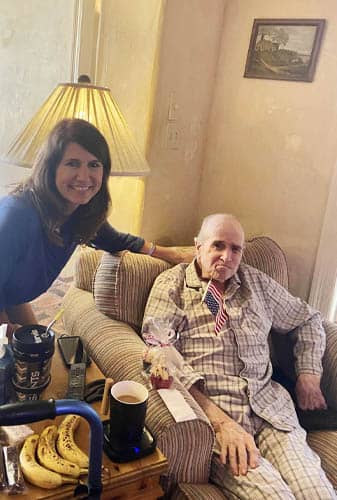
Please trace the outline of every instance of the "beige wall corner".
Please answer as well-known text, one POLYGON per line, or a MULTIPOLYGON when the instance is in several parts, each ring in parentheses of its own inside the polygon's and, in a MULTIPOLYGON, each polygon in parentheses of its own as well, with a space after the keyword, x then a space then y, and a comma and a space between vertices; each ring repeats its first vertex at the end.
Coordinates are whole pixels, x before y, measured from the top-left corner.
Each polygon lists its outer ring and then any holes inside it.
POLYGON ((146 237, 164 243, 188 244, 192 242, 196 226, 195 220, 198 203, 199 182, 209 110, 211 104, 222 28, 224 4, 223 0, 169 0, 166 4, 163 20, 161 47, 158 60, 158 84, 154 104, 154 109, 147 156, 151 169, 151 173, 146 182, 146 188, 142 234, 146 237))
POLYGON ((316 259, 309 299, 309 303, 314 307, 321 311, 322 315, 331 321, 336 321, 337 301, 337 220, 336 216, 337 210, 337 162, 333 174, 324 218, 320 238, 316 259))
MULTIPOLYGON (((109 87, 141 151, 145 153, 151 115, 156 76, 155 65, 161 29, 162 11, 163 2, 156 0, 137 0, 137 2, 127 2, 123 0, 101 0, 94 5, 100 18, 98 25, 96 47, 95 84, 109 87)), ((121 178, 113 177, 110 183, 112 198, 112 210, 108 221, 118 229, 139 234, 143 210, 144 188, 144 180, 137 178, 121 178)))
POLYGON ((281 3, 259 0, 252 2, 237 0, 227 3, 219 64, 205 156, 200 199, 199 219, 212 212, 222 211, 235 213, 242 222, 248 236, 264 234, 274 238, 286 252, 290 268, 290 286, 292 291, 304 298, 308 297, 313 270, 333 169, 337 156, 337 72, 336 55, 337 33, 337 12, 335 0, 298 2, 286 0, 281 3), (325 18, 327 23, 313 83, 243 78, 244 68, 254 18, 325 18))

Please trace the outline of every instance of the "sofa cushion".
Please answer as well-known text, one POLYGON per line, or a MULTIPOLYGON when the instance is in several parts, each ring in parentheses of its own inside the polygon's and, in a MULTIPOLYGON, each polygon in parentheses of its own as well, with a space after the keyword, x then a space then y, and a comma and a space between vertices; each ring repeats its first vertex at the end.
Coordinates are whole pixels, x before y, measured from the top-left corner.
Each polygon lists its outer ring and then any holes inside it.
POLYGON ((104 253, 95 275, 93 289, 96 306, 98 310, 113 319, 127 323, 139 332, 142 324, 143 316, 147 299, 155 278, 162 272, 170 267, 169 263, 146 255, 131 253, 126 251, 118 254, 114 254, 104 253))
POLYGON ((255 237, 246 241, 243 257, 244 262, 262 271, 271 277, 285 288, 288 289, 289 283, 287 262, 283 250, 279 247, 277 243, 270 238, 262 236, 260 237, 255 237))
POLYGON ((337 462, 336 458, 337 454, 337 431, 316 431, 314 432, 309 432, 307 440, 311 448, 320 456, 321 462, 322 467, 326 474, 328 478, 331 482, 335 490, 337 491, 337 462))
POLYGON ((89 247, 85 247, 81 246, 76 251, 77 253, 75 262, 74 285, 75 287, 91 292, 93 288, 93 281, 95 273, 100 261, 103 254, 103 251, 93 249, 89 247))
POLYGON ((227 498, 223 492, 216 486, 211 484, 199 483, 192 484, 190 483, 179 483, 171 496, 171 500, 224 500, 227 498))

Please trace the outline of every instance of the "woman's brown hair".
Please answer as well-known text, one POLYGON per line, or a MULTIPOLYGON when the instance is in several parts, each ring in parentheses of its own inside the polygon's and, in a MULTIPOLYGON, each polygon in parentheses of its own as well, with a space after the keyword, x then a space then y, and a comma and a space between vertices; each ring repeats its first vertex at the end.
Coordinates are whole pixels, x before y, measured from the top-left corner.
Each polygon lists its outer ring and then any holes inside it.
POLYGON ((101 189, 87 204, 79 206, 69 218, 70 228, 75 241, 86 243, 95 236, 99 228, 106 219, 111 201, 108 189, 108 180, 111 168, 111 162, 109 150, 106 140, 96 127, 84 120, 78 119, 64 119, 58 123, 50 133, 45 143, 42 147, 34 164, 33 171, 29 178, 16 188, 14 193, 18 195, 29 192, 32 201, 40 215, 49 239, 62 246, 63 242, 58 232, 59 228, 68 218, 64 211, 65 203, 56 186, 55 180, 57 168, 63 157, 65 150, 70 143, 77 143, 98 159, 103 165, 103 176, 101 189))

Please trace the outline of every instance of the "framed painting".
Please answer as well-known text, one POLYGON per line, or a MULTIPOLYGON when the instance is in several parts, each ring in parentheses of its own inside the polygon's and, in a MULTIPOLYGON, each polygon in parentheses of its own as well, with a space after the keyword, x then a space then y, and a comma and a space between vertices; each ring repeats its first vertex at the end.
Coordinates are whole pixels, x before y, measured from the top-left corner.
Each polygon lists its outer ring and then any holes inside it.
POLYGON ((313 79, 317 60, 325 24, 325 19, 255 19, 253 26, 247 57, 244 76, 250 78, 256 78, 311 82, 313 79))

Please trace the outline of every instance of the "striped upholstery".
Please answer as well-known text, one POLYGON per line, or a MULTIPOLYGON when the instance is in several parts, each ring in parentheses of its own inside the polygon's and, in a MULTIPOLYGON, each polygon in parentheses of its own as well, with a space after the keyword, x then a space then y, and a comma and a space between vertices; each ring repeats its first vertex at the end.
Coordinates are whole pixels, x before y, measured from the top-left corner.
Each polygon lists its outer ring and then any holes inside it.
MULTIPOLYGON (((323 359, 323 373, 321 386, 329 407, 337 410, 337 392, 336 388, 337 368, 337 324, 325 320, 324 325, 327 340, 326 349, 323 359)), ((308 433, 308 444, 317 452, 321 459, 323 468, 337 492, 337 431, 317 431, 308 433)))
MULTIPOLYGON (((323 360, 323 369, 322 386, 323 392, 327 400, 329 406, 337 411, 337 392, 336 388, 337 368, 337 324, 331 322, 325 321, 324 326, 326 334, 326 348, 323 360)), ((336 451, 336 458, 337 456, 337 449, 336 451)))
MULTIPOLYGON (((141 382, 141 355, 144 345, 142 340, 138 335, 148 294, 155 278, 158 274, 170 266, 166 262, 143 255, 132 254, 127 251, 112 255, 90 249, 80 251, 75 271, 75 286, 69 290, 64 299, 64 321, 67 334, 80 335, 83 339, 89 352, 104 374, 116 380, 131 379, 141 382), (94 290, 95 300, 90 292, 94 290)), ((221 499, 226 497, 215 486, 208 484, 214 435, 206 417, 190 395, 184 388, 180 388, 185 398, 195 410, 198 416, 197 420, 176 424, 156 391, 151 391, 147 415, 147 426, 155 435, 159 446, 168 459, 169 467, 167 474, 162 477, 162 483, 167 493, 177 500, 221 499)), ((247 242, 243 260, 270 275, 284 286, 288 287, 288 274, 285 256, 277 244, 267 237, 257 237, 247 242)), ((324 357, 324 373, 322 384, 329 404, 337 410, 337 393, 335 386, 337 367, 337 324, 326 323, 328 349, 324 357)), ((337 432, 310 432, 308 439, 310 444, 321 457, 323 467, 337 489, 337 432)))
MULTIPOLYGON (((65 328, 68 334, 81 336, 88 351, 106 377, 111 377, 115 380, 129 379, 144 383, 141 374, 143 341, 130 326, 125 323, 112 320, 97 310, 92 294, 88 292, 72 287, 64 297, 63 305, 65 309, 63 317, 65 328)), ((168 473, 162 479, 165 490, 169 492, 178 482, 207 483, 209 474, 214 436, 213 431, 205 415, 185 388, 180 387, 180 391, 197 415, 198 419, 177 424, 156 391, 150 391, 146 420, 146 424, 156 437, 158 445, 168 459, 169 463, 168 473), (191 448, 192 441, 196 446, 191 448)))
POLYGON ((288 290, 289 281, 287 264, 285 256, 281 248, 271 239, 267 237, 256 237, 246 241, 244 250, 243 261, 248 264, 264 272, 270 276, 288 290))
POLYGON ((226 498, 222 492, 215 485, 207 484, 194 484, 180 483, 175 490, 173 494, 170 498, 170 500, 223 500, 226 498))
POLYGON ((105 253, 97 270, 94 282, 94 295, 97 308, 103 313, 116 320, 125 322, 131 325, 139 332, 142 324, 143 314, 148 296, 154 281, 156 277, 170 266, 167 262, 144 255, 134 254, 126 251, 114 255, 105 253))
POLYGON ((81 247, 77 256, 75 263, 74 284, 77 288, 88 291, 92 292, 93 281, 95 274, 97 268, 100 262, 103 252, 101 251, 97 251, 91 248, 85 247, 81 247))
POLYGON ((335 490, 337 491, 337 431, 316 431, 314 432, 308 432, 308 442, 311 447, 320 457, 322 466, 327 476, 333 485, 335 490))

